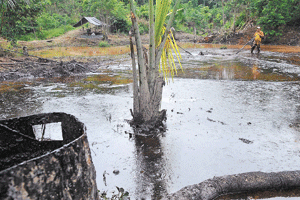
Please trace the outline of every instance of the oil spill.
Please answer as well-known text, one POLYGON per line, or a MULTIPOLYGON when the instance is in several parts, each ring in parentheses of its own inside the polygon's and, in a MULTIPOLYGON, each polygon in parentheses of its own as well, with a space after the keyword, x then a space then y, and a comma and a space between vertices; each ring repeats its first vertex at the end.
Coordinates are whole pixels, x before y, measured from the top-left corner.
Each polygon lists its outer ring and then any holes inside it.
MULTIPOLYGON (((15 117, 46 112, 65 112, 75 116, 86 125, 93 160, 97 173, 97 185, 100 192, 106 191, 109 197, 116 191, 116 186, 124 188, 133 199, 142 199, 159 198, 167 193, 173 193, 185 186, 201 182, 212 177, 254 171, 272 172, 299 169, 300 143, 300 103, 299 64, 292 62, 287 62, 288 59, 298 57, 297 53, 279 53, 262 50, 261 54, 252 54, 246 49, 236 54, 237 49, 232 48, 222 49, 213 45, 188 49, 193 55, 182 52, 182 61, 184 72, 179 72, 174 81, 167 84, 164 89, 161 109, 167 109, 167 131, 162 135, 154 137, 136 136, 126 120, 131 119, 130 109, 132 108, 132 86, 129 70, 130 60, 124 62, 112 61, 108 68, 112 71, 102 71, 97 74, 89 74, 85 76, 31 80, 30 84, 26 84, 1 92, 0 113, 1 118, 15 117), (198 55, 201 50, 204 55, 198 55), (105 182, 102 178, 105 173, 105 182), (117 170, 118 174, 113 173, 117 170)), ((269 198, 282 195, 277 193, 268 195, 269 198)), ((256 195, 260 200, 265 196, 256 195)), ((2 83, 1 87, 5 88, 6 83, 2 83)))
POLYGON ((296 74, 271 73, 273 72, 268 69, 263 69, 254 64, 252 67, 245 66, 243 63, 224 63, 222 64, 216 64, 208 66, 201 67, 195 68, 186 68, 183 72, 179 71, 178 75, 179 77, 192 78, 208 79, 227 80, 247 80, 251 81, 252 80, 275 81, 299 81, 300 77, 296 74))

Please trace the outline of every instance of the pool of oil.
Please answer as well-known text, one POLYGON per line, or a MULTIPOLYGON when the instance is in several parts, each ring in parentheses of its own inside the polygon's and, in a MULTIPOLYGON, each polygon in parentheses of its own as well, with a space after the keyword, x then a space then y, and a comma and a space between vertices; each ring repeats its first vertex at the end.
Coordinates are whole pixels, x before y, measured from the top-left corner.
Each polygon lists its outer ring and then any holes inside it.
MULTIPOLYGON (((288 170, 298 170, 300 163, 300 101, 299 62, 290 61, 299 59, 299 53, 292 52, 275 52, 264 50, 259 54, 251 54, 247 48, 236 55, 237 49, 231 48, 223 49, 213 45, 187 49, 192 55, 182 52, 183 73, 179 71, 173 82, 169 80, 163 90, 162 108, 167 110, 166 132, 157 136, 132 136, 133 131, 125 120, 131 119, 130 110, 132 106, 132 86, 129 69, 130 59, 110 65, 109 70, 83 76, 44 80, 25 80, 13 82, 4 82, 0 84, 0 119, 47 112, 64 112, 74 115, 81 121, 85 123, 94 164, 96 168, 98 189, 110 196, 117 191, 116 186, 124 188, 132 199, 158 199, 166 194, 175 192, 185 186, 198 183, 213 177, 252 171, 274 172, 288 170)), ((267 196, 274 199, 286 198, 292 194, 283 196, 279 194, 267 196)), ((262 194, 256 199, 265 198, 262 194)))

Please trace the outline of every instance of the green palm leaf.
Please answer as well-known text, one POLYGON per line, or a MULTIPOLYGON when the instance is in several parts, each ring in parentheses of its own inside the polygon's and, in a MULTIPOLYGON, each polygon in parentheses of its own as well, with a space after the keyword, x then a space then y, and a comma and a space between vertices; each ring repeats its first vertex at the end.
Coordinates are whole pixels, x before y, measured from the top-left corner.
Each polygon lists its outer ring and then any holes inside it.
MULTIPOLYGON (((183 71, 183 69, 180 61, 181 59, 181 55, 173 35, 171 31, 170 32, 169 34, 168 34, 166 42, 164 46, 162 54, 161 59, 160 65, 159 72, 162 72, 166 81, 168 80, 168 77, 172 77, 172 81, 175 74, 177 75, 177 70, 174 57, 173 56, 173 52, 175 53, 177 60, 180 66, 182 71, 183 71)), ((165 27, 163 26, 161 35, 163 35, 165 31, 165 27)))
POLYGON ((163 30, 163 27, 165 23, 167 15, 170 9, 171 1, 172 0, 157 0, 156 2, 155 19, 155 46, 157 47, 160 43, 161 38, 163 30))

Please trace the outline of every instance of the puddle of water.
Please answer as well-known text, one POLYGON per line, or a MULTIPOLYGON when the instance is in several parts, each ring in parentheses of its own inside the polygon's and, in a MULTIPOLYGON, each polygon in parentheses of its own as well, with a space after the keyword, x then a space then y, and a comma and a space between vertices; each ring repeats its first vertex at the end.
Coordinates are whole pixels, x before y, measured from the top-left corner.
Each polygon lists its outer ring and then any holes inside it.
POLYGON ((223 63, 222 65, 218 64, 198 67, 199 68, 186 68, 183 73, 181 70, 178 74, 179 77, 189 77, 205 79, 229 80, 254 80, 275 81, 299 81, 300 77, 296 74, 288 74, 272 73, 272 71, 261 68, 254 64, 252 67, 245 66, 243 63, 223 63))
POLYGON ((204 56, 197 56, 199 49, 190 49, 194 56, 183 55, 185 73, 179 74, 179 78, 175 78, 174 83, 167 84, 164 88, 162 107, 168 110, 167 132, 157 137, 131 137, 132 130, 124 120, 131 119, 130 110, 132 106, 132 90, 130 80, 127 75, 113 74, 99 74, 67 79, 37 80, 32 84, 24 84, 13 92, 6 90, 0 93, 1 97, 0 106, 0 118, 6 118, 46 112, 64 112, 74 115, 86 125, 93 161, 96 168, 98 189, 102 192, 107 190, 108 196, 117 191, 116 186, 125 188, 132 198, 157 199, 165 194, 174 192, 185 186, 198 183, 212 177, 254 171, 273 172, 287 170, 297 170, 300 164, 300 116, 298 66, 280 60, 277 62, 267 59, 271 55, 279 56, 270 52, 262 52, 261 57, 244 52, 236 56, 233 50, 207 49, 202 49, 204 56), (94 87, 84 86, 90 84, 94 87), (118 174, 113 171, 118 170, 118 174))
POLYGON ((260 54, 251 54, 247 51, 243 51, 239 54, 235 54, 233 49, 223 49, 206 48, 202 49, 193 49, 189 50, 192 54, 192 56, 186 53, 182 54, 184 62, 182 64, 184 72, 179 71, 178 76, 181 77, 224 80, 252 80, 275 81, 299 81, 300 69, 297 60, 300 55, 268 52, 263 52, 260 54), (205 55, 198 55, 200 51, 205 55))
POLYGON ((0 85, 0 102, 1 118, 4 118, 3 119, 16 117, 23 116, 27 115, 27 113, 37 112, 39 111, 40 103, 35 101, 32 97, 34 96, 34 92, 30 89, 26 88, 32 84, 33 83, 27 82, 2 82, 0 85))

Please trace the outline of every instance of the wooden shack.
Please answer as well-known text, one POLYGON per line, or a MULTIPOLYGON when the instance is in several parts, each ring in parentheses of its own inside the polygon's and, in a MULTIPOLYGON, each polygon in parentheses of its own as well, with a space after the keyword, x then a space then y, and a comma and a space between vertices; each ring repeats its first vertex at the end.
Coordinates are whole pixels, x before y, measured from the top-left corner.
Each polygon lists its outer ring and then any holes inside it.
MULTIPOLYGON (((86 30, 82 36, 80 37, 85 38, 102 38, 106 35, 105 32, 104 27, 105 27, 108 25, 94 17, 84 17, 76 23, 73 27, 79 27, 87 23, 89 23, 93 25, 93 26, 86 28, 86 30)), ((84 26, 83 29, 84 31, 84 26)))

